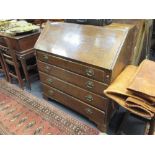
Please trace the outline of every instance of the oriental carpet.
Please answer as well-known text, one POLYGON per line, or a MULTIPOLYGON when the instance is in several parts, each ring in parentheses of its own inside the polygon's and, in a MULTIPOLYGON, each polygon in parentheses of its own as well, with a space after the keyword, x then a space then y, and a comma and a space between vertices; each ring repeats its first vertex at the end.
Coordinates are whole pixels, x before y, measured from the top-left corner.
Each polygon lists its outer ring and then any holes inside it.
POLYGON ((55 107, 46 101, 44 100, 39 99, 31 94, 23 90, 22 90, 16 86, 9 83, 4 80, 0 80, 0 134, 7 135, 94 135, 99 134, 98 130, 93 128, 78 120, 72 116, 55 107))

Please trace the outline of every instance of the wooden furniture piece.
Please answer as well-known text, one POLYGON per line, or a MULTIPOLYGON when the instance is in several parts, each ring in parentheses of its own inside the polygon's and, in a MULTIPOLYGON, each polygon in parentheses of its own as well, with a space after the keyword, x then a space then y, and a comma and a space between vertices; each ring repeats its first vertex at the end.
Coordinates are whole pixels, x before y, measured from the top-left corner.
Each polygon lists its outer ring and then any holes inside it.
POLYGON ((110 119, 113 111, 113 107, 109 99, 104 96, 103 91, 116 77, 123 69, 127 64, 132 52, 131 49, 132 45, 133 33, 134 29, 133 26, 129 25, 118 24, 101 27, 85 25, 81 25, 68 23, 50 23, 48 22, 45 27, 35 45, 37 53, 37 62, 41 81, 43 89, 43 95, 46 99, 50 98, 55 100, 61 103, 85 116, 97 124, 98 129, 102 131, 106 131, 110 119))
MULTIPOLYGON (((21 67, 24 73, 26 81, 27 82, 30 89, 31 89, 30 80, 29 70, 33 70, 37 71, 37 67, 35 57, 35 52, 34 48, 33 48, 36 41, 37 40, 40 33, 41 32, 36 32, 34 33, 24 35, 16 36, 11 36, 4 34, 0 34, 2 41, 0 41, 0 48, 3 52, 3 53, 7 52, 5 50, 8 46, 9 55, 13 58, 12 61, 14 61, 14 65, 16 72, 17 78, 22 89, 24 85, 23 79, 22 79, 20 74, 19 67, 17 66, 23 66, 21 67), (28 64, 27 62, 31 60, 33 59, 33 65, 32 63, 28 64), (16 63, 17 65, 15 65, 16 63)), ((9 78, 11 78, 10 76, 9 78)), ((9 81, 11 81, 10 79, 9 81)), ((35 75, 36 77, 36 74, 35 75)))
POLYGON ((147 134, 151 135, 155 135, 155 115, 151 120, 150 122, 150 126, 149 133, 147 134))
POLYGON ((153 28, 152 21, 151 19, 147 20, 141 19, 113 19, 113 23, 118 23, 131 24, 135 25, 135 31, 133 41, 134 42, 133 47, 133 54, 131 58, 131 64, 136 65, 140 64, 140 62, 146 58, 149 58, 150 52, 151 40, 152 30, 153 28))
POLYGON ((13 51, 9 51, 9 48, 6 47, 5 49, 3 46, 2 54, 1 53, 2 57, 6 70, 6 74, 7 72, 9 82, 11 83, 11 79, 12 77, 18 80, 19 84, 20 87, 23 88, 23 82, 20 70, 21 70, 21 66, 17 59, 16 54, 14 50, 13 51))
POLYGON ((20 60, 22 66, 26 81, 27 81, 28 87, 31 91, 31 82, 30 82, 34 77, 38 77, 38 72, 36 60, 36 53, 34 48, 27 50, 20 53, 16 54, 17 55, 17 59, 20 60), (31 77, 29 71, 30 73, 30 70, 32 73, 31 77))
POLYGON ((8 80, 8 78, 4 64, 3 59, 2 61, 1 50, 0 53, 0 72, 2 72, 5 76, 6 80, 8 80))

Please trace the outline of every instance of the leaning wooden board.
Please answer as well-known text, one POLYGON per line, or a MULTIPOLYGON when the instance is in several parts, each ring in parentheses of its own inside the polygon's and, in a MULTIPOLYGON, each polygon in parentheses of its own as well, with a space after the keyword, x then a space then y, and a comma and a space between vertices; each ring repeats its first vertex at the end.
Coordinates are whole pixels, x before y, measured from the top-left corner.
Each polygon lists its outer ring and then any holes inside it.
POLYGON ((74 24, 68 23, 52 23, 48 22, 45 27, 35 45, 35 48, 37 52, 37 56, 38 68, 40 73, 40 77, 43 88, 43 94, 46 99, 49 98, 53 99, 78 112, 97 124, 97 126, 100 130, 105 132, 108 126, 110 118, 114 109, 112 109, 112 105, 109 99, 104 96, 103 90, 107 88, 110 83, 115 79, 128 63, 130 57, 132 53, 132 43, 134 31, 134 25, 118 24, 112 24, 108 26, 102 27, 95 26, 74 24))

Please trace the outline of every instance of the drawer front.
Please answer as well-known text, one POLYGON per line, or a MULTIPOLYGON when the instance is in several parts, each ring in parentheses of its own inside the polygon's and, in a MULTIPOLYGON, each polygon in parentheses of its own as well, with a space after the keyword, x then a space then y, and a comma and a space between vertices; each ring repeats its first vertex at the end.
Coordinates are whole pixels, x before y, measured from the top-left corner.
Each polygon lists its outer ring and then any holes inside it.
POLYGON ((11 49, 16 50, 16 52, 19 52, 33 48, 34 48, 34 46, 39 36, 39 33, 37 33, 33 35, 24 36, 26 37, 18 39, 14 38, 7 38, 7 42, 9 46, 10 44, 11 49))
POLYGON ((59 90, 74 97, 79 99, 86 103, 94 106, 95 107, 100 109, 101 110, 106 110, 107 105, 109 101, 109 99, 105 98, 90 92, 80 88, 81 87, 78 87, 69 83, 63 81, 55 77, 47 75, 46 73, 46 75, 40 72, 40 78, 42 82, 59 90))
POLYGON ((99 95, 103 96, 103 91, 108 87, 107 85, 88 78, 72 72, 66 70, 59 67, 53 66, 54 65, 49 65, 43 62, 39 61, 38 62, 38 69, 41 71, 56 77, 62 80, 78 86, 82 88, 92 92, 95 93, 99 94, 99 95))
POLYGON ((34 46, 39 36, 39 33, 36 34, 32 35, 31 35, 27 37, 23 38, 19 40, 19 44, 20 50, 23 50, 21 51, 29 49, 34 48, 34 46))
POLYGON ((87 117, 91 120, 98 124, 104 123, 102 124, 104 124, 106 119, 105 118, 105 113, 102 111, 95 108, 90 105, 85 104, 87 103, 82 102, 79 100, 58 90, 48 86, 44 84, 42 84, 44 95, 63 104, 64 105, 82 114, 87 117))
POLYGON ((48 54, 43 52, 37 51, 37 58, 42 61, 48 63, 52 65, 57 66, 64 69, 74 72, 87 77, 98 81, 103 82, 107 84, 111 83, 110 82, 110 76, 111 74, 107 71, 100 70, 95 68, 90 67, 79 63, 68 60, 58 57, 51 55, 48 54))

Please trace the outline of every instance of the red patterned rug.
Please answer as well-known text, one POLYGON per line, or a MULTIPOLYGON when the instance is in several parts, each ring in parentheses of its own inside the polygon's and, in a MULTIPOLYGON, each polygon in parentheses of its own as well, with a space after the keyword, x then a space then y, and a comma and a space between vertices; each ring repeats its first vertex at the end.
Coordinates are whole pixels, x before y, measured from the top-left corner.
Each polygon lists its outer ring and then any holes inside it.
POLYGON ((99 131, 77 120, 73 117, 63 112, 57 108, 53 106, 44 100, 39 99, 36 97, 27 92, 22 90, 14 85, 10 84, 4 80, 0 80, 0 134, 8 135, 38 135, 36 134, 43 135, 92 135, 99 134, 99 131))

